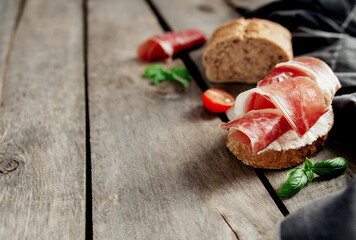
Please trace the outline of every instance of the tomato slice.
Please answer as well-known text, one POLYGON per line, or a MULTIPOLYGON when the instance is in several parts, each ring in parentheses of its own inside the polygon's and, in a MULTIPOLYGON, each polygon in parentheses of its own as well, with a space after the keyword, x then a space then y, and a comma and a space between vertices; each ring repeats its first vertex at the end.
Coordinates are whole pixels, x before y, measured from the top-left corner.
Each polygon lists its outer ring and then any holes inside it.
POLYGON ((225 112, 231 108, 234 104, 234 98, 228 93, 222 90, 214 88, 210 88, 204 92, 202 98, 205 108, 211 112, 216 113, 221 113, 225 112))

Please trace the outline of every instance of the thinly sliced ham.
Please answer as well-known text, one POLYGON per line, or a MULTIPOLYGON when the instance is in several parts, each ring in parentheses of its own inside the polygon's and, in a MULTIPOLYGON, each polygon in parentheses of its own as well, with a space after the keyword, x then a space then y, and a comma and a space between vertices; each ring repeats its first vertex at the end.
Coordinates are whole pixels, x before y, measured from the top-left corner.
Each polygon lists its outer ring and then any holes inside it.
POLYGON ((288 79, 300 76, 310 77, 311 79, 315 79, 315 75, 311 73, 303 71, 303 70, 296 68, 292 66, 284 65, 277 67, 266 77, 262 80, 258 82, 257 86, 260 87, 271 84, 276 82, 280 82, 288 79))
POLYGON ((261 110, 254 110, 249 112, 245 114, 241 117, 229 123, 222 125, 222 129, 231 129, 232 133, 231 137, 237 140, 250 147, 250 151, 253 153, 256 153, 265 148, 273 141, 280 136, 292 128, 290 126, 281 113, 281 112, 276 109, 263 109, 261 110))
POLYGON ((340 82, 329 66, 324 62, 316 58, 310 57, 301 57, 290 61, 278 64, 276 68, 282 67, 286 67, 293 68, 297 70, 300 70, 304 72, 312 79, 316 81, 319 87, 325 91, 331 103, 332 99, 336 92, 341 86, 340 82))
POLYGON ((154 36, 149 38, 140 45, 138 49, 138 57, 143 61, 168 60, 176 54, 184 50, 200 47, 206 43, 207 39, 205 35, 201 30, 194 29, 178 32, 170 32, 160 35, 154 36))
POLYGON ((263 150, 268 145, 283 134, 285 130, 293 129, 301 138, 310 129, 327 110, 335 93, 340 87, 340 83, 329 67, 323 61, 313 58, 302 57, 285 63, 279 64, 267 77, 260 81, 257 87, 242 93, 238 96, 235 102, 235 112, 237 119, 229 123, 222 125, 223 130, 229 128, 234 137, 249 146, 252 152, 263 150), (266 110, 280 113, 278 114, 268 114, 268 128, 266 125, 266 110), (281 126, 281 117, 289 127, 281 126), (252 122, 248 125, 246 121, 252 122), (235 133, 236 129, 239 133, 235 133), (268 134, 264 132, 268 130, 268 134))
POLYGON ((306 133, 326 111, 326 110, 329 105, 324 93, 318 86, 316 82, 307 77, 296 77, 280 82, 263 86, 258 88, 258 94, 255 98, 251 98, 246 104, 248 106, 247 111, 265 108, 267 104, 265 102, 268 101, 268 104, 272 105, 280 111, 294 130, 295 130, 300 137, 306 133), (262 106, 258 105, 253 101, 259 100, 260 97, 265 99, 262 106))

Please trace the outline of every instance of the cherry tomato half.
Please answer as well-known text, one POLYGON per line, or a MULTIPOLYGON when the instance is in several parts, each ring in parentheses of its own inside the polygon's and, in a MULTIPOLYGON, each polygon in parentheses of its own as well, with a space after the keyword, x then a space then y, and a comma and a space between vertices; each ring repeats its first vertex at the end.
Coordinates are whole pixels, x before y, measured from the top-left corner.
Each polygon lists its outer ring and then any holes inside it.
POLYGON ((206 109, 212 112, 217 113, 221 113, 225 112, 231 108, 234 104, 234 99, 231 95, 224 91, 219 89, 214 88, 210 88, 204 92, 202 97, 203 103, 206 109))

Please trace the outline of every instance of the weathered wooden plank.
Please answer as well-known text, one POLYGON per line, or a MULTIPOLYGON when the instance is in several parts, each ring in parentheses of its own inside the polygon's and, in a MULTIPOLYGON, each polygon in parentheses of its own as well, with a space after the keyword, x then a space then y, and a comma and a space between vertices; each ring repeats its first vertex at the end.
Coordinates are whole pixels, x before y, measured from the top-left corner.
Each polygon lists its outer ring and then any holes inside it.
MULTIPOLYGON (((149 64, 140 62, 136 57, 136 50, 139 43, 149 36, 162 32, 156 19, 144 1, 135 0, 127 1, 89 1, 89 39, 88 66, 91 150, 92 155, 93 209, 94 239, 110 239, 119 237, 123 239, 236 239, 237 235, 241 239, 273 239, 275 229, 272 227, 282 216, 272 201, 253 170, 234 160, 224 146, 224 133, 214 126, 219 125, 219 119, 206 111, 201 104, 201 93, 194 81, 188 89, 183 89, 169 81, 153 87, 148 80, 141 77, 144 70, 149 64), (225 220, 233 217, 232 231, 225 220)), ((169 64, 162 64, 166 67, 182 63, 177 60, 169 64)))
POLYGON ((1 100, 2 88, 2 84, 4 80, 6 72, 6 62, 9 55, 13 35, 13 31, 15 27, 16 21, 16 16, 20 9, 20 0, 9 1, 5 0, 1 0, 0 3, 0 98, 1 100))
MULTIPOLYGON (((163 0, 153 0, 158 10, 171 27, 175 30, 180 30, 190 28, 193 26, 202 30, 209 36, 211 35, 213 30, 226 21, 231 20, 238 16, 237 13, 233 14, 228 6, 224 6, 223 1, 219 0, 211 1, 207 2, 203 0, 196 0, 192 1, 188 0, 175 1, 173 4, 163 0), (210 11, 203 11, 198 7, 206 4, 210 4, 204 9, 210 9, 210 11), (189 9, 189 18, 185 17, 187 9, 189 9)), ((307 203, 324 195, 330 193, 340 190, 346 186, 346 180, 355 170, 349 170, 349 174, 330 181, 317 181, 311 184, 309 184, 306 190, 302 191, 292 198, 284 198, 282 199, 289 211, 293 211, 303 206, 307 203)), ((200 70, 202 75, 209 87, 216 87, 227 90, 227 91, 236 96, 238 93, 250 88, 255 87, 255 85, 235 84, 213 84, 206 80, 204 69, 201 63, 202 49, 191 54, 193 60, 200 70)), ((285 180, 287 170, 281 170, 277 171, 265 171, 267 177, 275 190, 278 191, 279 188, 285 180)), ((319 161, 337 156, 332 146, 332 143, 327 143, 327 146, 318 154, 312 158, 312 161, 319 161)), ((228 111, 228 117, 233 120, 233 115, 232 111, 228 111)), ((349 159, 349 161, 356 161, 356 159, 349 159)), ((350 164, 351 168, 355 164, 350 164)))
POLYGON ((254 10, 255 9, 277 0, 252 0, 254 1, 246 0, 223 0, 226 2, 231 6, 235 8, 241 8, 250 10, 254 10))
POLYGON ((81 1, 66 0, 62 1, 28 0, 15 37, 3 89, 0 123, 0 183, 1 187, 0 198, 0 239, 85 239, 85 119, 83 50, 81 1))

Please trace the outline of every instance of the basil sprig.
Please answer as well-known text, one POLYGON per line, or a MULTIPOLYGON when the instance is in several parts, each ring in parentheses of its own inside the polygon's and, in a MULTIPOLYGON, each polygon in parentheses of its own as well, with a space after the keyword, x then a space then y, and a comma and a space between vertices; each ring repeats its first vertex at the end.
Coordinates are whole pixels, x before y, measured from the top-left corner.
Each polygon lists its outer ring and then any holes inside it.
POLYGON ((169 72, 161 66, 156 64, 152 64, 146 69, 144 74, 143 77, 153 79, 152 84, 156 85, 168 79, 178 83, 182 85, 182 86, 186 88, 189 87, 191 77, 189 73, 186 68, 178 66, 172 67, 169 72))
POLYGON ((287 179, 281 187, 278 192, 278 196, 291 196, 295 194, 305 187, 308 181, 312 181, 314 177, 314 174, 316 174, 323 178, 329 179, 330 178, 336 177, 345 173, 348 167, 348 163, 346 159, 341 157, 336 158, 317 162, 313 165, 310 159, 306 158, 304 169, 300 168, 294 168, 288 172, 287 179))
POLYGON ((288 172, 288 174, 287 179, 280 189, 279 188, 278 195, 281 196, 291 196, 297 193, 298 192, 307 184, 308 178, 303 169, 299 168, 295 168, 288 172))

